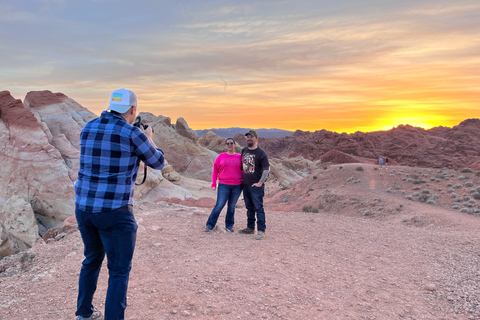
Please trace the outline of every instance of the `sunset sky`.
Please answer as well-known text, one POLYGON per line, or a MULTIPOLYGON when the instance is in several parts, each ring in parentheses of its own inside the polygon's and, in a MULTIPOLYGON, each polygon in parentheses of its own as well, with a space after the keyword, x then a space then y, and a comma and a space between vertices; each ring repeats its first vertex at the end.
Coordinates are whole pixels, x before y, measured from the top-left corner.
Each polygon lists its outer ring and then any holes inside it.
POLYGON ((340 132, 387 130, 402 123, 427 128, 441 125, 451 127, 468 118, 480 118, 480 1, 408 0, 397 1, 289 0, 234 1, 186 0, 155 1, 97 0, 72 1, 62 0, 0 0, 0 91, 7 90, 17 99, 23 99, 28 91, 47 90, 63 93, 98 115, 106 109, 111 91, 122 87, 137 92, 139 110, 170 117, 174 123, 178 117, 183 117, 193 129, 232 127, 298 129, 312 131, 324 129, 340 132))

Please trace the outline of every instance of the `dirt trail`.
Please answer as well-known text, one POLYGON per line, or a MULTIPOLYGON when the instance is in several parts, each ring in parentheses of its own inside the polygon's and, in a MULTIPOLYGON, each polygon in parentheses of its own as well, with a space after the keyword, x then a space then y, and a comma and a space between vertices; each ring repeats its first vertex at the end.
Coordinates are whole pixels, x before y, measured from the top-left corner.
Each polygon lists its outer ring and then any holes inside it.
MULTIPOLYGON (((137 203, 135 211, 139 226, 138 237, 128 295, 127 320, 186 319, 382 319, 416 319, 447 320, 480 319, 480 284, 480 252, 480 218, 418 203, 411 203, 401 214, 387 218, 339 215, 333 213, 281 212, 267 211, 267 232, 264 240, 258 241, 251 235, 232 234, 217 230, 209 234, 202 231, 210 209, 160 203, 137 203)), ((26 253, 10 258, 11 266, 0 278, 0 319, 18 320, 31 319, 74 319, 77 284, 83 247, 78 231, 53 244, 39 244, 26 253)), ((367 189, 358 187, 358 197, 372 197, 384 187, 377 171, 370 174, 375 186, 371 195, 367 189)), ((105 264, 95 299, 95 305, 102 311, 107 277, 105 264)), ((237 209, 235 230, 246 226, 245 209, 237 209)), ((222 226, 223 212, 218 222, 222 226)))

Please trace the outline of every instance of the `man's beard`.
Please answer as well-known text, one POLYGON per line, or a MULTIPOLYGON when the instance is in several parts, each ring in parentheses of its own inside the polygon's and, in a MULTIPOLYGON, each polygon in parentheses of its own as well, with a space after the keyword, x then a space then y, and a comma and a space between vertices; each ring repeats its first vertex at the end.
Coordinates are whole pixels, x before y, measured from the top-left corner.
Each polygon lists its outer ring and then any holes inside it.
POLYGON ((253 141, 247 141, 247 146, 249 147, 253 147, 254 144, 253 141))

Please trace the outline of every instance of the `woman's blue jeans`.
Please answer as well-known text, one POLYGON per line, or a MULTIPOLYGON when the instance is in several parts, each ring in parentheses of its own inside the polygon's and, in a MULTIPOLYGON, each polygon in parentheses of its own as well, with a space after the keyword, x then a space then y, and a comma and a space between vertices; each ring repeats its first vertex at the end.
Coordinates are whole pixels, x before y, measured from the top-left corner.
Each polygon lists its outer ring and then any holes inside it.
POLYGON ((98 213, 91 213, 82 211, 76 208, 75 212, 78 225, 84 244, 84 252, 85 258, 82 264, 79 280, 79 289, 76 314, 86 318, 90 317, 94 310, 92 303, 93 297, 97 287, 97 283, 103 260, 106 253, 108 261, 107 265, 109 272, 108 287, 105 305, 105 319, 112 320, 123 320, 127 304, 126 297, 130 270, 136 239, 137 226, 131 206, 126 206, 116 210, 98 213))
POLYGON ((216 204, 211 213, 206 224, 207 227, 213 229, 217 222, 219 216, 222 210, 227 202, 228 201, 227 211, 225 219, 225 227, 229 229, 233 228, 234 220, 235 206, 240 195, 242 190, 242 185, 235 185, 219 184, 217 188, 217 199, 216 204))

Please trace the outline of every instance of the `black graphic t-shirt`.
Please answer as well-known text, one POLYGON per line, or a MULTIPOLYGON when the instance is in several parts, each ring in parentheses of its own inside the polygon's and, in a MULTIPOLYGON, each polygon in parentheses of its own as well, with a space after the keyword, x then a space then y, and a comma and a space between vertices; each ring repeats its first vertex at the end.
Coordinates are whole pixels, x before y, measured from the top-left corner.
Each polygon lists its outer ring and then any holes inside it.
POLYGON ((264 170, 269 170, 269 165, 268 158, 265 152, 261 148, 257 148, 253 150, 251 150, 247 147, 242 150, 242 176, 244 184, 251 185, 258 182, 260 179, 264 170))

